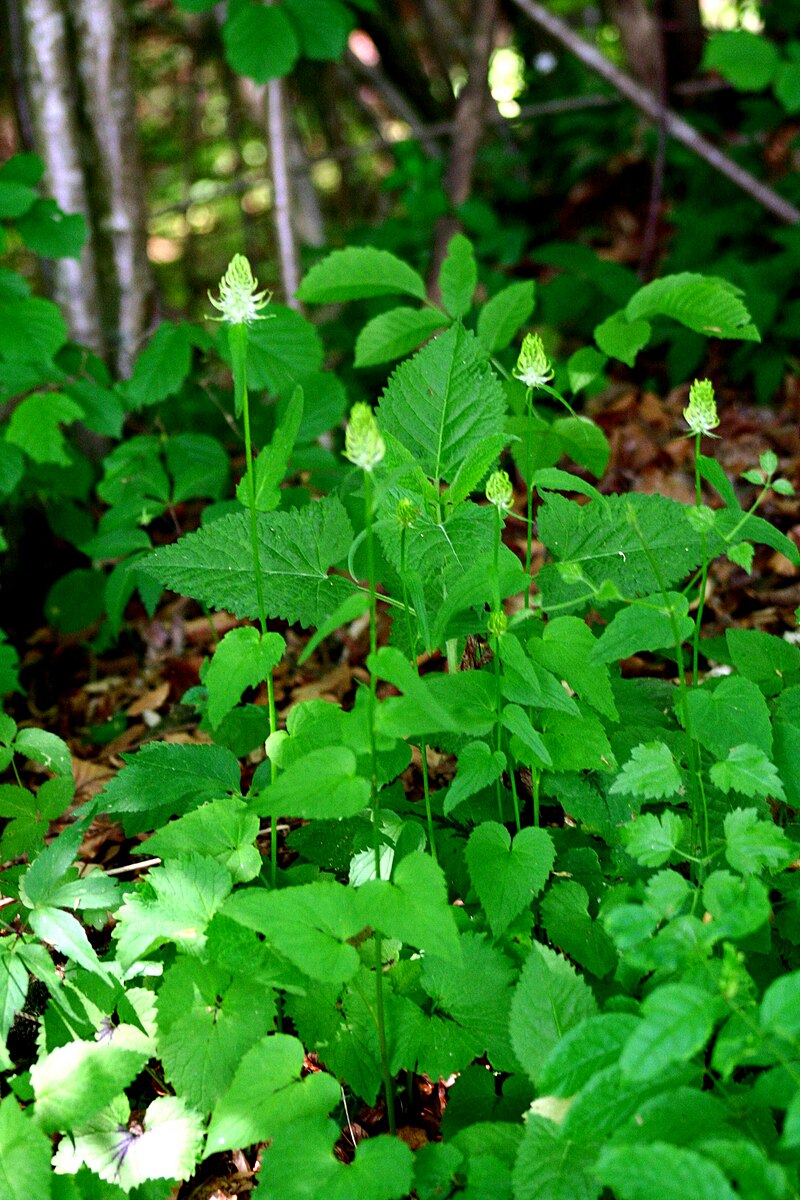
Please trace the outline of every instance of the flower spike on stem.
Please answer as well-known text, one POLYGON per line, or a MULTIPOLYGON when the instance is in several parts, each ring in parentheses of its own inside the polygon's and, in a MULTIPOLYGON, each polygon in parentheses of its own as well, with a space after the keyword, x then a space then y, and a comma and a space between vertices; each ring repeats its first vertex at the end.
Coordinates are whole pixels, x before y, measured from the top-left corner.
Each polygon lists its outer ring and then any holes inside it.
POLYGON ((690 388, 688 405, 683 411, 684 418, 689 426, 690 435, 702 435, 717 437, 712 431, 720 424, 717 409, 713 385, 710 380, 705 379, 701 381, 695 380, 690 388))
POLYGON ((238 253, 231 260, 225 273, 220 280, 219 289, 220 295, 218 300, 208 292, 209 301, 223 315, 209 319, 226 322, 230 325, 246 325, 257 320, 270 319, 261 312, 271 301, 271 293, 266 290, 258 291, 258 280, 254 278, 248 258, 238 253))
POLYGON ((513 375, 528 388, 537 388, 547 384, 553 378, 554 372, 551 364, 545 352, 541 337, 534 333, 527 333, 524 338, 513 375))

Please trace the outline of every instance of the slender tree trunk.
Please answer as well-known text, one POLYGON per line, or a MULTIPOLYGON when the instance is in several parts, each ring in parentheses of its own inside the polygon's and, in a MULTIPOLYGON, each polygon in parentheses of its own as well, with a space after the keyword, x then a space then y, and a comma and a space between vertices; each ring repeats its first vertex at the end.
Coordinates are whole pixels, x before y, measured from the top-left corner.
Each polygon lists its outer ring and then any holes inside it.
MULTIPOLYGON (((498 7, 497 0, 473 0, 471 27, 472 34, 468 60, 468 79, 458 98, 455 114, 455 130, 452 137, 444 179, 444 188, 452 209, 456 209, 468 199, 471 191, 476 159, 485 124, 489 98, 488 69, 493 46, 498 7)), ((431 267, 431 288, 435 293, 438 269, 445 256, 448 242, 460 226, 454 213, 440 219, 436 229, 431 267)))
POLYGON ((119 375, 128 375, 147 328, 152 291, 152 279, 146 252, 146 220, 142 187, 142 172, 138 152, 126 22, 121 0, 69 0, 69 8, 75 25, 79 72, 94 146, 96 173, 94 202, 99 214, 99 228, 110 248, 116 302, 110 306, 114 319, 114 360, 119 375))
POLYGON ((71 336, 101 355, 106 351, 99 306, 94 242, 80 134, 78 128, 75 83, 71 68, 67 21, 59 0, 9 0, 9 22, 12 32, 17 29, 24 43, 25 79, 32 146, 45 162, 47 190, 65 212, 82 214, 87 223, 88 236, 79 259, 57 259, 53 265, 54 297, 63 309, 71 336))

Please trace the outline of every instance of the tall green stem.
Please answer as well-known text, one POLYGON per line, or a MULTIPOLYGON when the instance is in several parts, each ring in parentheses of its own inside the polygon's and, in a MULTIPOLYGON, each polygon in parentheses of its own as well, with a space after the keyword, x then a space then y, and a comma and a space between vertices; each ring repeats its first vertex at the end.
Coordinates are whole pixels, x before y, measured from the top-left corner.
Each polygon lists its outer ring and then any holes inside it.
MULTIPOLYGON (((377 1027, 386 1106, 390 1133, 394 1135, 396 1131, 393 1084, 389 1063, 386 1039, 383 987, 382 937, 377 931, 374 935, 376 1005, 377 1027)), ((370 748, 371 776, 371 801, 375 873, 376 879, 381 880, 381 843, 378 792, 377 749, 375 726, 377 695, 377 677, 373 670, 370 674, 368 701, 368 732, 370 748)), ((369 594, 369 630, 370 652, 373 662, 377 652, 377 604, 373 526, 372 517, 372 478, 369 470, 363 472, 364 485, 366 545, 369 594)))
MULTIPOLYGON (((403 603, 405 612, 406 626, 410 649, 410 662, 419 677, 419 671, 416 652, 417 638, 412 625, 406 580, 406 546, 407 530, 404 525, 401 529, 400 552, 400 571, 403 603)), ((422 739, 420 745, 424 797, 430 849, 432 858, 438 862, 438 856, 436 846, 431 805, 427 758, 427 745, 426 740, 422 739)))
MULTIPOLYGON (((701 539, 701 549, 702 559, 698 606, 693 637, 693 659, 692 678, 694 687, 698 685, 699 641, 706 594, 708 567, 706 536, 703 532, 701 539)), ((699 465, 701 435, 699 431, 695 436, 695 467, 696 503, 699 511, 702 503, 702 492, 699 465)))
POLYGON ((524 608, 530 609, 531 598, 530 596, 531 582, 532 544, 533 507, 533 499, 531 479, 532 402, 532 389, 528 388, 526 394, 527 417, 526 438, 526 475, 527 509, 526 557, 525 562, 526 584, 524 602, 524 608))
MULTIPOLYGON (((235 411, 242 414, 245 445, 247 489, 251 543, 251 552, 262 638, 267 632, 267 614, 259 552, 257 518, 249 403, 246 369, 247 363, 248 336, 246 324, 228 325, 233 368, 235 411)), ((277 881, 277 818, 273 816, 270 822, 270 863, 271 885, 275 889, 277 881)), ((268 707, 270 736, 276 732, 277 724, 273 675, 271 670, 267 676, 268 707)), ((276 763, 270 758, 271 783, 275 782, 277 771, 276 763)))

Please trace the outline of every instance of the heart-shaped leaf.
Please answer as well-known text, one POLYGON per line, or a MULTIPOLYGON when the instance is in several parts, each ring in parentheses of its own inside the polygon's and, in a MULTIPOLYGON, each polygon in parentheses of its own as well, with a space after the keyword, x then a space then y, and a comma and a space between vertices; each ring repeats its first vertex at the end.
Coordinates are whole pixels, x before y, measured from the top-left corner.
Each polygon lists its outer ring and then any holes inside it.
POLYGON ((543 887, 553 866, 555 850, 551 836, 543 829, 536 827, 526 828, 517 833, 512 844, 509 832, 497 822, 485 822, 476 828, 470 836, 465 852, 471 880, 485 911, 494 936, 498 937, 523 910, 543 887))

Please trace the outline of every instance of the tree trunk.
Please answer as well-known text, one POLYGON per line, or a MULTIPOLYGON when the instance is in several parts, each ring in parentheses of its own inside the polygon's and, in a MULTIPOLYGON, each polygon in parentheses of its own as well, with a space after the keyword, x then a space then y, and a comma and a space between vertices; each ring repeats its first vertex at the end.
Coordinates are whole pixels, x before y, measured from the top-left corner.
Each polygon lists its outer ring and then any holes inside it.
POLYGON ((105 242, 113 273, 107 287, 105 269, 101 279, 103 293, 114 295, 114 303, 108 306, 114 340, 113 356, 118 373, 124 377, 128 375, 147 328, 153 283, 146 253, 146 218, 142 188, 142 172, 138 152, 126 22, 121 0, 68 0, 76 32, 78 68, 84 95, 84 103, 93 142, 95 177, 92 200, 98 219, 98 234, 105 242))
POLYGON ((9 24, 13 34, 17 29, 23 43, 24 79, 32 147, 45 162, 47 190, 65 212, 78 213, 86 219, 88 236, 79 259, 59 259, 54 261, 52 272, 54 297, 64 312, 71 337, 100 354, 106 351, 99 306, 94 240, 77 114, 78 110, 74 77, 71 70, 67 23, 59 0, 9 0, 9 24))

